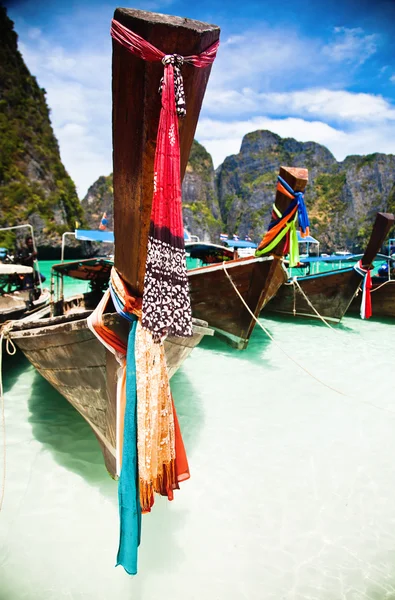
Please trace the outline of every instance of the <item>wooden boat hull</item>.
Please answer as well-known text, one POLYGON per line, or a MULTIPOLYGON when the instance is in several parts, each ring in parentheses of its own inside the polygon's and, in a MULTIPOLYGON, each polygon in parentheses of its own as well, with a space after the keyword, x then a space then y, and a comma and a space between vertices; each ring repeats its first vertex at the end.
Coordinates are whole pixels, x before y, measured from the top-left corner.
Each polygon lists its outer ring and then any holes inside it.
MULTIPOLYGON (((21 323, 9 334, 16 344, 43 377, 75 407, 92 428, 100 444, 107 469, 112 477, 116 477, 116 423, 117 415, 116 392, 116 376, 118 365, 114 356, 97 339, 87 326, 88 310, 84 314, 56 317, 26 324, 21 323)), ((195 321, 192 338, 168 338, 165 343, 166 359, 170 377, 174 374, 193 349, 201 340, 204 335, 212 335, 213 331, 206 327, 206 323, 195 321)), ((128 324, 116 314, 107 314, 104 318, 105 324, 127 338, 128 324)))
POLYGON ((257 258, 248 257, 228 262, 195 269, 188 271, 192 309, 194 317, 208 321, 215 331, 229 343, 239 349, 244 349, 247 345, 256 322, 237 294, 226 273, 228 273, 244 300, 253 314, 258 317, 262 309, 277 292, 288 277, 280 259, 271 257, 257 258))
POLYGON ((290 315, 298 317, 318 318, 322 317, 335 323, 340 321, 348 309, 362 282, 364 270, 360 271, 360 264, 365 270, 370 268, 385 239, 394 223, 394 218, 392 214, 378 212, 376 217, 365 252, 358 264, 358 272, 354 266, 342 269, 295 278, 282 287, 276 297, 268 305, 265 311, 290 315))
POLYGON ((319 318, 304 296, 306 296, 319 314, 327 320, 335 323, 339 323, 349 307, 361 284, 362 278, 353 267, 297 278, 297 282, 302 290, 303 294, 292 280, 281 287, 276 296, 265 307, 264 312, 278 313, 298 317, 319 318))
MULTIPOLYGON (((371 298, 372 306, 372 318, 379 317, 390 317, 395 318, 395 280, 383 280, 383 278, 377 277, 373 277, 372 280, 371 298)), ((354 298, 349 308, 348 312, 351 314, 359 314, 360 312, 361 295, 360 294, 354 298)))

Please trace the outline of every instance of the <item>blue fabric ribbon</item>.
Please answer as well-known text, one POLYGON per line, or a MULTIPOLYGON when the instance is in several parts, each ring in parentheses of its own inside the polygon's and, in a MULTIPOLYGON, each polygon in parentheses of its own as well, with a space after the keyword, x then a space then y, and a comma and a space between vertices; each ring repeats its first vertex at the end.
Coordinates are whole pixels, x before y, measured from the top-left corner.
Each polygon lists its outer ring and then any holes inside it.
POLYGON ((278 180, 288 192, 294 196, 298 206, 298 220, 299 226, 302 232, 305 233, 309 227, 309 220, 306 206, 304 200, 304 192, 295 192, 287 182, 279 175, 278 180))
POLYGON ((137 318, 133 315, 128 315, 131 323, 128 339, 127 352, 126 393, 126 402, 124 422, 124 433, 121 471, 118 490, 120 522, 120 539, 116 566, 122 565, 127 573, 133 575, 137 573, 137 558, 141 535, 141 513, 139 493, 138 465, 137 454, 137 417, 136 413, 137 403, 136 369, 135 356, 135 340, 137 324, 137 318))
POLYGON ((124 311, 124 306, 115 291, 110 282, 109 289, 110 287, 110 294, 115 308, 117 313, 124 318, 131 322, 135 320, 135 315, 124 311))

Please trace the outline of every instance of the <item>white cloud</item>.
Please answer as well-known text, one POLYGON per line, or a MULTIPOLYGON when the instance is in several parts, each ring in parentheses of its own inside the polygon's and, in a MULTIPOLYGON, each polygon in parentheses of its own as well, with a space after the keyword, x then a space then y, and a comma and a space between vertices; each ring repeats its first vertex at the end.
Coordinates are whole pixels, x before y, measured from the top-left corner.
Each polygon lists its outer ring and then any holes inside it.
POLYGON ((336 27, 334 30, 335 36, 334 41, 330 43, 323 48, 323 53, 329 58, 334 61, 339 62, 362 64, 377 51, 379 36, 375 34, 366 35, 363 29, 357 28, 336 27))
POLYGON ((390 77, 390 81, 393 83, 395 83, 395 74, 394 74, 390 77))
MULTIPOLYGON (((302 141, 316 141, 325 145, 341 160, 348 153, 395 152, 394 138, 395 107, 379 95, 327 89, 326 82, 333 82, 336 73, 344 72, 342 62, 356 67, 375 52, 378 39, 375 35, 367 35, 360 29, 337 28, 332 42, 324 47, 318 39, 303 37, 289 30, 284 38, 284 31, 261 25, 259 31, 249 31, 223 40, 212 72, 196 137, 212 154, 216 167, 229 154, 238 152, 243 135, 258 129, 268 129, 284 137, 293 137, 302 141), (301 89, 290 91, 297 81, 301 89), (311 81, 317 82, 316 88, 311 88, 311 81)), ((112 168, 111 137, 111 41, 108 35, 97 43, 91 38, 83 38, 82 46, 66 48, 59 43, 51 43, 41 30, 27 30, 20 47, 30 71, 36 75, 40 86, 46 88, 52 123, 59 142, 62 160, 77 186, 80 197, 84 196, 89 186, 101 175, 110 173, 112 168)))
POLYGON ((221 91, 210 88, 205 99, 205 110, 212 115, 221 115, 225 116, 257 113, 263 114, 286 116, 301 116, 306 118, 317 117, 330 120, 353 122, 376 122, 395 119, 395 107, 381 96, 367 93, 354 93, 343 90, 315 89, 308 89, 297 91, 274 93, 259 93, 249 88, 244 88, 240 91, 234 90, 225 90, 221 91))
POLYGON ((327 147, 340 162, 349 154, 368 154, 376 152, 390 153, 395 154, 395 123, 378 126, 369 125, 353 131, 347 131, 335 128, 321 121, 308 121, 296 118, 275 119, 264 117, 256 117, 240 121, 224 122, 212 119, 202 119, 198 126, 197 139, 212 154, 215 167, 222 163, 225 157, 239 152, 242 137, 247 133, 261 129, 269 130, 283 137, 291 137, 303 142, 312 141, 319 143, 327 147))

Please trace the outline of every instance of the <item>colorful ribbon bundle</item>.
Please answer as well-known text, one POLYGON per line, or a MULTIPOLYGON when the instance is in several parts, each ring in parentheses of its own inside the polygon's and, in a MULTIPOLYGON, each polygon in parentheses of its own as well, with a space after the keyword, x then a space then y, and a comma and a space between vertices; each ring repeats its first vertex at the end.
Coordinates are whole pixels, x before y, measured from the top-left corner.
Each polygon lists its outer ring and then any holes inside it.
POLYGON ((361 260, 353 267, 363 278, 362 291, 362 295, 360 311, 360 315, 362 319, 368 319, 372 316, 371 293, 372 284, 371 281, 371 272, 369 268, 365 269, 362 264, 361 260))
POLYGON ((157 136, 154 166, 154 188, 144 285, 142 325, 152 333, 156 342, 169 335, 192 336, 192 318, 186 269, 181 200, 180 149, 177 115, 185 116, 185 101, 181 71, 182 64, 187 63, 199 68, 205 68, 213 63, 219 45, 218 41, 201 54, 184 57, 177 54, 167 55, 113 19, 111 30, 111 36, 130 52, 147 61, 162 61, 164 68, 164 75, 160 83, 161 99, 161 110, 157 136))
POLYGON ((110 286, 97 308, 88 319, 88 325, 94 334, 116 358, 119 364, 117 380, 116 471, 119 476, 120 541, 117 564, 122 564, 127 572, 133 574, 137 573, 137 549, 140 542, 142 512, 150 512, 156 492, 173 500, 173 491, 179 487, 179 482, 189 478, 189 467, 171 393, 164 351, 164 339, 169 335, 192 336, 192 317, 187 276, 181 201, 180 148, 177 116, 186 116, 185 99, 181 69, 184 61, 200 69, 211 65, 215 59, 219 41, 198 56, 167 55, 113 19, 111 29, 111 36, 131 53, 146 61, 163 61, 164 75, 160 83, 161 107, 154 164, 154 186, 147 254, 143 299, 133 297, 116 270, 112 269, 110 286), (110 298, 118 314, 131 323, 127 344, 112 330, 104 325, 103 315, 110 298))
POLYGON ((141 523, 141 513, 150 512, 153 505, 155 492, 173 499, 173 490, 179 488, 179 482, 189 478, 189 467, 170 388, 163 343, 154 343, 150 333, 141 326, 141 300, 130 295, 125 284, 113 267, 109 287, 98 306, 88 319, 88 324, 92 332, 115 356, 120 366, 117 376, 116 470, 119 476, 120 540, 117 564, 122 564, 127 572, 133 574, 137 573, 137 549, 140 541, 141 523), (110 298, 118 314, 131 323, 127 344, 111 329, 105 326, 103 316, 110 298))
POLYGON ((299 263, 299 257, 298 242, 296 230, 296 218, 298 220, 302 238, 309 235, 309 221, 307 211, 304 200, 304 193, 294 191, 281 176, 278 175, 277 190, 289 197, 292 201, 282 215, 275 205, 273 205, 273 211, 272 220, 264 237, 260 243, 256 252, 258 257, 271 252, 286 235, 288 236, 284 252, 289 251, 289 262, 291 268, 299 263))

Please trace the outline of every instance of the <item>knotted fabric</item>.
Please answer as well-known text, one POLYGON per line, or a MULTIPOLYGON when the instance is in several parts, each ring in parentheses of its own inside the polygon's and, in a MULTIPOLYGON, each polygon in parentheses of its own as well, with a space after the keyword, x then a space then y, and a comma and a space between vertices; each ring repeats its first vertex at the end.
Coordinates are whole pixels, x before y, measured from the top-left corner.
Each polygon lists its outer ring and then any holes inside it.
POLYGON ((96 309, 88 318, 88 326, 101 343, 115 356, 120 365, 117 374, 116 472, 119 477, 119 490, 120 538, 117 563, 122 565, 129 574, 137 573, 137 549, 140 542, 141 528, 141 513, 150 511, 154 501, 154 492, 166 496, 172 501, 174 489, 179 489, 179 482, 190 478, 187 458, 170 388, 163 343, 154 343, 151 333, 141 326, 141 299, 131 296, 126 285, 114 267, 111 272, 110 285, 96 309), (114 329, 104 325, 104 313, 111 298, 118 314, 131 323, 127 344, 114 329))
POLYGON ((183 57, 177 54, 167 55, 113 19, 111 29, 111 36, 130 52, 146 61, 162 61, 164 68, 164 75, 160 83, 161 99, 161 109, 156 144, 154 167, 154 187, 144 284, 142 312, 142 326, 150 331, 156 343, 164 339, 167 335, 192 336, 192 317, 186 268, 181 196, 180 149, 177 114, 185 115, 185 101, 181 71, 182 64, 187 63, 199 68, 205 68, 213 63, 219 44, 219 40, 201 54, 183 57))
POLYGON ((284 250, 284 254, 289 250, 289 261, 290 267, 295 266, 299 261, 298 243, 296 229, 296 219, 298 219, 302 237, 309 235, 309 221, 305 204, 303 192, 294 192, 281 176, 278 175, 277 190, 288 197, 292 200, 282 215, 277 207, 273 205, 272 219, 269 225, 268 230, 259 245, 255 255, 260 256, 268 253, 273 250, 282 239, 287 235, 287 241, 284 250))
POLYGON ((365 269, 362 264, 361 259, 353 268, 363 277, 362 292, 362 296, 360 310, 360 315, 362 319, 368 319, 372 316, 371 293, 372 286, 371 279, 371 271, 369 268, 365 269))

